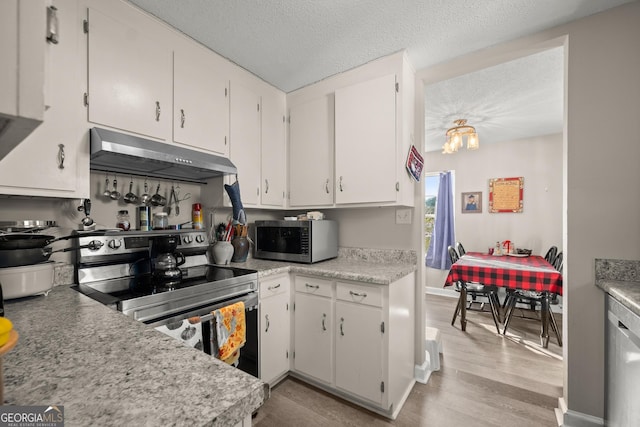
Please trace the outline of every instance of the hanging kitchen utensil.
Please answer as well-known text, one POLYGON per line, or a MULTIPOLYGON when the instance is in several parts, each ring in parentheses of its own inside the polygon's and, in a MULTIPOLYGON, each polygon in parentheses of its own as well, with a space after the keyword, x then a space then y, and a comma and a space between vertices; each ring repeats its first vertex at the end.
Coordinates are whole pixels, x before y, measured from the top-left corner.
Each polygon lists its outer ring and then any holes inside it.
POLYGON ((117 200, 120 199, 121 195, 121 194, 117 189, 117 180, 115 176, 114 175, 113 184, 113 189, 110 194, 110 198, 113 200, 117 200))
POLYGON ((138 203, 139 198, 136 194, 132 192, 133 182, 131 177, 129 191, 124 197, 124 201, 127 203, 131 203, 133 204, 138 203))
POLYGON ((159 194, 160 184, 158 184, 156 191, 156 193, 151 197, 150 202, 153 206, 165 206, 166 204, 166 198, 163 196, 159 194))
POLYGON ((179 201, 178 196, 180 187, 179 182, 174 192, 175 204, 175 216, 179 216, 180 212, 179 201))
POLYGON ((50 257, 53 253, 74 251, 87 248, 92 250, 96 250, 103 246, 103 243, 98 241, 93 241, 88 244, 75 247, 70 247, 61 249, 53 250, 49 247, 40 248, 20 249, 0 250, 0 268, 9 267, 16 267, 36 264, 48 261, 50 257))
POLYGON ((90 218, 91 206, 91 200, 89 199, 84 199, 83 206, 83 210, 85 214, 85 216, 81 221, 82 224, 85 228, 94 225, 94 222, 92 218, 90 218))
POLYGON ((105 180, 105 189, 102 196, 109 197, 111 196, 111 192, 109 188, 109 183, 108 174, 105 180))
POLYGON ((172 185, 171 188, 170 194, 167 205, 165 209, 165 210, 168 216, 169 215, 171 214, 172 206, 173 202, 174 204, 175 194, 174 185, 172 185))
POLYGON ((140 198, 140 200, 143 204, 148 205, 150 201, 152 195, 148 194, 148 183, 146 178, 145 177, 144 186, 144 193, 140 198))

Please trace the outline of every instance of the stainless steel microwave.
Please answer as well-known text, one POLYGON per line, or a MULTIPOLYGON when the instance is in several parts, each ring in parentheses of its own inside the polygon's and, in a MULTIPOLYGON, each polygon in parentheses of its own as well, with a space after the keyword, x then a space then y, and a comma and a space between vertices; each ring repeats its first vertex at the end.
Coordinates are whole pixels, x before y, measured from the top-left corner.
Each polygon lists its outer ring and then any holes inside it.
POLYGON ((338 253, 338 227, 336 222, 331 220, 317 220, 295 221, 277 220, 273 221, 255 221, 254 258, 305 263, 313 263, 337 257, 338 253))

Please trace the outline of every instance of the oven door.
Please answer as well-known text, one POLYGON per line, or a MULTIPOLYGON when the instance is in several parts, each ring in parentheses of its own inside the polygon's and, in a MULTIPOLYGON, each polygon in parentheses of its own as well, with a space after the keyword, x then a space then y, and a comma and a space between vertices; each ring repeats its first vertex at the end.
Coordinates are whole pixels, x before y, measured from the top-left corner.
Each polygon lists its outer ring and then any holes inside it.
POLYGON ((209 320, 212 311, 228 306, 241 301, 245 303, 246 343, 240 350, 240 357, 236 367, 256 377, 259 375, 258 369, 259 365, 258 354, 258 292, 254 292, 241 296, 227 299, 208 305, 177 314, 150 320, 144 322, 157 330, 182 342, 186 345, 200 350, 212 355, 211 334, 211 320, 198 321, 193 319, 201 317, 209 320))

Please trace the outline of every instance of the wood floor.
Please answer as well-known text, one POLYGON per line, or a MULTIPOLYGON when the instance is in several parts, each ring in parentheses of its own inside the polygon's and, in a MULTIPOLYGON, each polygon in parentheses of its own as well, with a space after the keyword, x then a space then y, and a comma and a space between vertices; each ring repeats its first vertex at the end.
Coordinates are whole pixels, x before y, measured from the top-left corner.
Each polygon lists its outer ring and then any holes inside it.
MULTIPOLYGON (((496 333, 490 312, 468 311, 466 332, 460 331, 459 320, 453 328, 450 323, 457 299, 427 294, 427 326, 439 328, 445 352, 441 355, 441 370, 433 373, 427 384, 416 383, 397 419, 392 421, 292 378, 287 378, 272 389, 271 396, 253 420, 256 427, 295 426, 482 426, 557 426, 554 410, 562 393, 562 350, 552 335, 548 349, 542 349, 539 342, 539 322, 514 316, 506 337, 496 333)), ((562 320, 560 315, 555 315, 561 331, 562 320)))

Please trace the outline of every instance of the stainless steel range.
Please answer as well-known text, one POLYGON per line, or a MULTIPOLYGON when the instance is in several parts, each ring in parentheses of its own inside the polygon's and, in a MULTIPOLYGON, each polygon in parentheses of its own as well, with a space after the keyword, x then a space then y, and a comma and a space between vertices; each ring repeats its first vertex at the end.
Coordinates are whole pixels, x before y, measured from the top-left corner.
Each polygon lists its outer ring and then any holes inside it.
POLYGON ((76 276, 77 290, 100 302, 177 339, 211 354, 211 312, 239 301, 244 301, 245 310, 247 342, 240 352, 239 368, 258 377, 258 311, 257 272, 252 270, 217 266, 209 263, 206 255, 209 244, 206 232, 199 230, 155 230, 151 231, 106 231, 100 236, 86 236, 79 231, 74 243, 80 246, 96 240, 103 245, 96 249, 82 249, 77 252, 76 263, 76 276), (167 240, 172 243, 171 249, 162 249, 160 256, 154 248, 165 248, 167 240), (198 318, 200 322, 194 322, 192 318, 198 318), (169 268, 160 270, 168 264, 169 268), (174 256, 178 261, 171 261, 174 256))

